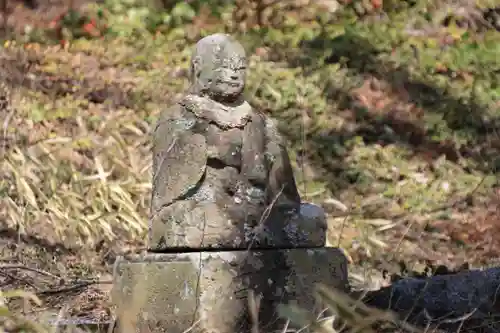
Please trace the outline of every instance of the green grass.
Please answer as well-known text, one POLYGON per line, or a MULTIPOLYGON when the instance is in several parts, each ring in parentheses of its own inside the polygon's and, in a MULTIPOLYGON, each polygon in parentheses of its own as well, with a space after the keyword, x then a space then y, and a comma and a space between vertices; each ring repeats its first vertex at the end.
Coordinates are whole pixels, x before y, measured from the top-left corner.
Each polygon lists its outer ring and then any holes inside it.
MULTIPOLYGON (((420 6, 392 15, 390 20, 353 19, 349 11, 323 24, 300 21, 300 15, 280 28, 267 28, 236 35, 251 53, 247 94, 251 103, 280 121, 282 131, 287 136, 303 198, 328 206, 331 224, 330 244, 342 246, 359 266, 353 243, 360 242, 373 260, 383 257, 384 247, 401 239, 391 231, 408 222, 423 225, 446 216, 452 221, 457 218, 456 204, 472 193, 481 203, 489 198, 496 183, 499 136, 494 130, 500 114, 500 88, 498 83, 500 34, 496 32, 477 33, 452 27, 440 29, 436 22, 439 11, 431 12, 424 1, 420 6), (433 28, 438 32, 417 37, 408 36, 408 20, 412 17, 412 31, 433 28), (347 206, 347 212, 331 205, 332 198, 347 206), (447 36, 455 41, 444 47, 441 42, 447 36), (268 55, 256 55, 257 48, 268 55)), ((157 33, 148 31, 150 23, 157 20, 150 11, 140 11, 133 24, 128 9, 112 8, 104 4, 107 21, 112 30, 104 39, 76 39, 66 51, 47 39, 39 39, 26 51, 25 42, 12 43, 0 52, 12 60, 10 70, 19 72, 20 64, 26 65, 23 80, 13 77, 7 94, 12 112, 4 123, 5 147, 1 153, 0 214, 9 231, 42 239, 69 249, 90 252, 80 267, 73 269, 87 276, 105 268, 91 249, 102 243, 117 253, 129 247, 144 247, 150 196, 150 130, 159 113, 184 91, 191 47, 197 38, 225 28, 214 24, 196 28, 182 20, 157 33), (128 14, 130 24, 123 23, 128 14)), ((46 260, 34 255, 23 262, 45 266, 46 260)), ((411 241, 396 254, 404 258, 411 252, 411 241)), ((461 253, 468 248, 450 246, 451 253, 461 253)), ((51 268, 58 274, 70 276, 71 272, 51 268)), ((20 256, 6 250, 1 256, 20 256)))

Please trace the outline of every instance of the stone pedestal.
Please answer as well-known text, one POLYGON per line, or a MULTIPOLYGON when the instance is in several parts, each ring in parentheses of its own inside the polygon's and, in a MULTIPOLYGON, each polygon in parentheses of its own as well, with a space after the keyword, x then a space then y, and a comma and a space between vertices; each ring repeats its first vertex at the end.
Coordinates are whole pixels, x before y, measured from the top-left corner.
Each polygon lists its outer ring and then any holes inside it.
POLYGON ((312 249, 284 249, 224 251, 137 255, 119 258, 115 266, 114 285, 112 295, 117 317, 116 333, 146 332, 151 333, 161 332, 176 333, 190 332, 197 333, 249 333, 258 321, 259 332, 281 332, 286 321, 276 313, 277 305, 295 303, 299 306, 318 314, 325 309, 314 296, 314 286, 319 283, 342 290, 347 289, 347 260, 340 250, 333 248, 314 248, 312 249), (254 295, 261 295, 260 302, 254 295))

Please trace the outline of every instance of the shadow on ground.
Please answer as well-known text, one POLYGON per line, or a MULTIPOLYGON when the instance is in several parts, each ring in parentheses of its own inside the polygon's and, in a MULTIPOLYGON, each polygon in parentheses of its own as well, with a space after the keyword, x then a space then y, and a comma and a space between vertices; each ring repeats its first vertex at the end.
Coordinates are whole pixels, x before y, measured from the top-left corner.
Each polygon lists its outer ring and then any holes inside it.
MULTIPOLYGON (((328 100, 335 101, 340 107, 340 112, 356 124, 353 130, 322 130, 316 133, 309 133, 307 137, 308 151, 315 153, 309 157, 328 174, 328 181, 335 193, 356 181, 356 172, 342 162, 349 153, 344 142, 361 135, 366 145, 377 143, 383 145, 392 144, 403 145, 419 156, 430 162, 443 155, 450 161, 457 163, 465 159, 471 161, 474 169, 487 173, 496 172, 500 162, 497 158, 500 148, 499 116, 489 116, 488 106, 469 99, 458 98, 432 83, 416 79, 410 68, 383 60, 378 56, 382 53, 367 39, 354 33, 346 33, 333 39, 321 36, 310 42, 303 44, 298 57, 288 56, 286 60, 291 67, 301 67, 309 74, 321 69, 317 63, 343 63, 350 72, 364 79, 364 83, 357 89, 346 89, 335 82, 335 78, 330 78, 325 94, 328 100), (459 133, 462 137, 467 138, 465 143, 453 140, 455 133, 459 133), (435 138, 445 130, 448 134, 448 138, 444 139, 435 138), (389 96, 389 100, 376 99, 382 95, 389 96), (340 174, 347 177, 347 182, 338 179, 340 174)), ((304 139, 300 133, 287 132, 294 145, 304 139)), ((469 173, 468 167, 464 167, 465 171, 469 173)))

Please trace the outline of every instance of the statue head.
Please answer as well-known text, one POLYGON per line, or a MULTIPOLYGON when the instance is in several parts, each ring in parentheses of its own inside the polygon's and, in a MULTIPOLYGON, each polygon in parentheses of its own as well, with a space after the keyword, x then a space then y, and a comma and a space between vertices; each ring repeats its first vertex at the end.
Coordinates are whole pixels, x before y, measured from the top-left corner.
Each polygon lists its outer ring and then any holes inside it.
POLYGON ((218 33, 206 37, 198 41, 192 54, 190 70, 191 93, 195 94, 208 96, 216 101, 232 103, 237 101, 241 98, 245 86, 247 61, 245 51, 242 45, 229 35, 218 33))

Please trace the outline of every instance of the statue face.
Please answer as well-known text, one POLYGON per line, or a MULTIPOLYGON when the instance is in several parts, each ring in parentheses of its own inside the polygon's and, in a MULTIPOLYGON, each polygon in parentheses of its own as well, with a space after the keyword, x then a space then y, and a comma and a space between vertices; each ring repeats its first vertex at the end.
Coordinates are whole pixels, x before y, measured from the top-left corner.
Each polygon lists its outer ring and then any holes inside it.
POLYGON ((232 102, 237 100, 242 94, 245 86, 247 61, 244 49, 241 44, 226 35, 214 35, 214 37, 205 39, 199 42, 195 57, 193 57, 193 77, 195 84, 201 91, 209 96, 213 99, 222 102, 232 102))
POLYGON ((245 57, 236 53, 225 54, 226 52, 222 51, 214 64, 212 80, 209 87, 209 94, 213 99, 225 101, 229 101, 237 99, 243 92, 245 86, 246 76, 246 66, 247 66, 245 57))

